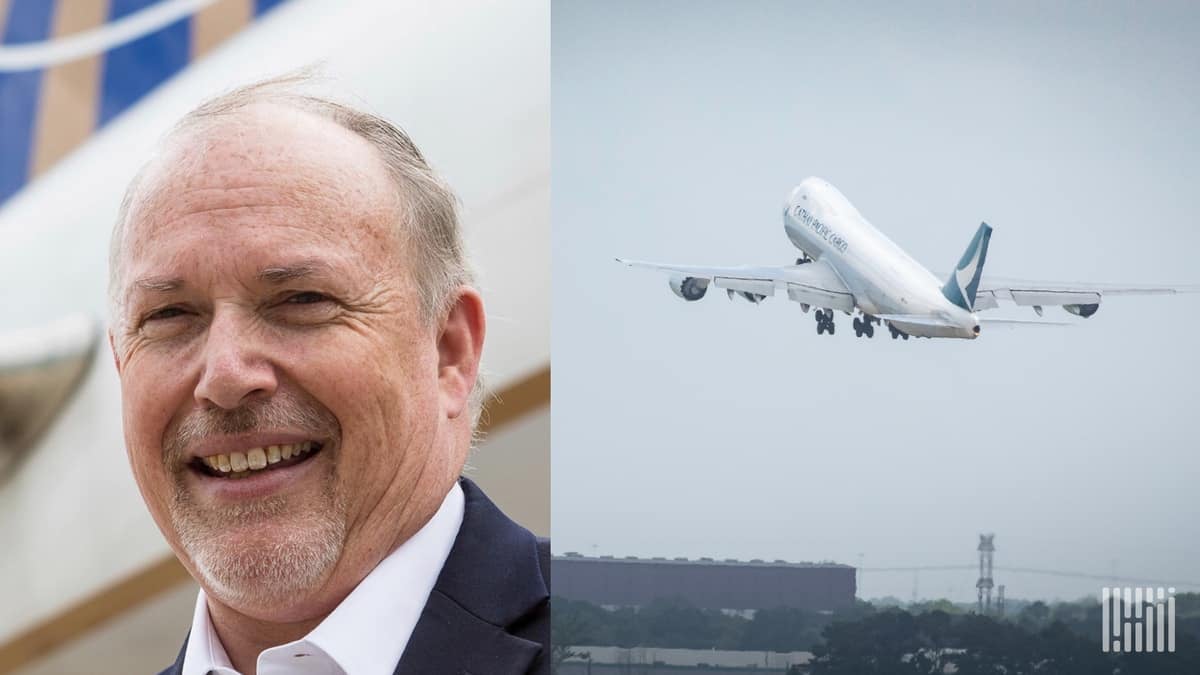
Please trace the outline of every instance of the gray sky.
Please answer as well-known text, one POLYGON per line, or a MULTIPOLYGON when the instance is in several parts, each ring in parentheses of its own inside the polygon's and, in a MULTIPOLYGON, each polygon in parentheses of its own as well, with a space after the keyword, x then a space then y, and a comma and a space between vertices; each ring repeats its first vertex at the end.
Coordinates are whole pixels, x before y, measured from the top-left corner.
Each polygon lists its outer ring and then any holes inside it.
MULTIPOLYGON (((974 564, 978 531, 996 532, 996 564, 1200 582, 1197 415, 1200 296, 1108 299, 1095 317, 1073 328, 986 329, 979 341, 856 339, 845 315, 835 336, 816 336, 813 318, 780 294, 757 307, 715 291, 693 304, 672 295, 665 276, 616 264, 613 256, 693 264, 785 264, 797 257, 783 233, 779 210, 789 188, 811 174, 830 180, 878 227, 934 272, 952 268, 982 219, 995 226, 985 274, 1071 281, 1195 284, 1200 170, 1200 6, 1190 3, 1098 7, 1091 3, 992 3, 985 8, 956 3, 846 8, 839 3, 554 2, 552 20, 553 216, 553 548, 590 554, 832 560, 869 567, 974 564)), ((1074 597, 1097 592, 1102 583, 997 571, 1009 597, 1074 597)), ((975 572, 921 573, 918 595, 973 600, 975 572)), ((861 595, 910 597, 914 575, 866 572, 861 595)), ((1033 318, 1029 309, 1000 312, 1033 318)))

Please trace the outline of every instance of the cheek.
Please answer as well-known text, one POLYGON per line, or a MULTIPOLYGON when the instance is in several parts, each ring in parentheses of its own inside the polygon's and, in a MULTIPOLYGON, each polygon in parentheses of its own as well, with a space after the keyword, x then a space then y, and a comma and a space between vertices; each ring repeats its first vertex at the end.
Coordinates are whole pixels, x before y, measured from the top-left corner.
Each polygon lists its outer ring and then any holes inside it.
POLYGON ((415 345, 409 348, 382 349, 377 346, 360 344, 353 348, 347 344, 337 351, 325 351, 326 356, 319 357, 311 351, 305 359, 297 361, 301 370, 298 378, 311 395, 328 407, 341 424, 344 461, 339 463, 339 469, 353 485, 390 479, 395 470, 387 471, 385 467, 410 466, 419 459, 408 448, 430 446, 430 436, 435 431, 438 413, 437 362, 432 348, 422 349, 415 345), (327 354, 338 354, 337 358, 330 358, 327 354))
POLYGON ((135 479, 147 499, 157 501, 156 496, 162 492, 168 479, 163 463, 162 441, 164 432, 174 413, 180 409, 183 401, 189 398, 184 376, 178 368, 165 364, 155 365, 143 358, 126 364, 121 377, 122 393, 123 423, 128 456, 135 479))

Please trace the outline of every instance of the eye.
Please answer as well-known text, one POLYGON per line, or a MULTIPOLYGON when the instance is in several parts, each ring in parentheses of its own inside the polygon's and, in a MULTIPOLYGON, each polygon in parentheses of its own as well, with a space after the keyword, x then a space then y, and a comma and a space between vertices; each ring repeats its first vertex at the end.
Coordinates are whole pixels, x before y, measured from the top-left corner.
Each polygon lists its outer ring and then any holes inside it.
POLYGON ((308 291, 294 294, 286 298, 285 303, 290 304, 296 304, 303 305, 319 303, 328 301, 331 298, 318 292, 308 291))
POLYGON ((143 320, 143 323, 160 320, 165 320, 177 317, 183 315, 185 312, 183 308, 172 306, 156 310, 146 315, 143 320))

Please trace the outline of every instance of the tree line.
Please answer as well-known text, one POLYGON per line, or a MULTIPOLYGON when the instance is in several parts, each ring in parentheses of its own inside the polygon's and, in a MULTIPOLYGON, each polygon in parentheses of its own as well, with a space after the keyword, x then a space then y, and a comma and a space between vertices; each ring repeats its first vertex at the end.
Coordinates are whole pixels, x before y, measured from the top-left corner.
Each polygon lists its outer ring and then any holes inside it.
POLYGON ((1176 595, 1177 651, 1173 654, 1104 654, 1100 649, 1101 607, 1096 599, 1048 604, 1040 601, 1020 604, 1006 617, 980 616, 967 607, 944 600, 913 604, 906 607, 880 606, 862 601, 837 612, 819 612, 784 607, 760 610, 747 617, 694 607, 682 598, 664 598, 639 608, 606 609, 589 603, 554 597, 552 619, 555 663, 571 657, 570 647, 579 645, 770 651, 812 651, 816 659, 796 674, 835 675, 854 673, 942 673, 950 663, 960 675, 979 673, 1120 673, 1126 675, 1145 673, 1200 673, 1200 593, 1176 595))

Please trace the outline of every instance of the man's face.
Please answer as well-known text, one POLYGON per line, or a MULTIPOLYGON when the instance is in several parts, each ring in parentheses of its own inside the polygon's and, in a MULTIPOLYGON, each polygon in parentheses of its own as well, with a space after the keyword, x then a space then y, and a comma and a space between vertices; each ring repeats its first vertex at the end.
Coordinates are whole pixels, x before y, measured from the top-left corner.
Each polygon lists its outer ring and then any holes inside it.
POLYGON ((121 256, 120 306, 111 341, 121 378, 126 441, 134 476, 155 520, 185 564, 216 600, 258 617, 296 621, 315 611, 327 611, 385 554, 419 527, 438 505, 464 459, 446 420, 457 417, 461 385, 447 387, 444 363, 439 365, 439 327, 421 317, 404 238, 394 227, 404 207, 373 148, 349 132, 316 116, 275 107, 256 107, 201 131, 185 132, 160 161, 131 212, 121 256))

